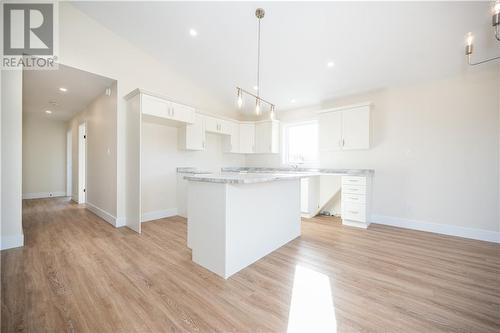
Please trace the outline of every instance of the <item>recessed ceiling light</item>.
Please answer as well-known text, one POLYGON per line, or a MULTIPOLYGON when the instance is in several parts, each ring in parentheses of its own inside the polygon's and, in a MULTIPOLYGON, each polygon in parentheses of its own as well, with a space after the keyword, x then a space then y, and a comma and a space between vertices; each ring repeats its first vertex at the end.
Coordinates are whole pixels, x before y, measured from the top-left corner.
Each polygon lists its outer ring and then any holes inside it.
POLYGON ((58 89, 62 92, 67 92, 67 88, 61 87, 58 89))
POLYGON ((291 99, 290 101, 291 103, 295 103, 297 101, 295 99, 291 99))
POLYGON ((50 110, 45 110, 45 113, 48 114, 52 114, 52 111, 50 110))
POLYGON ((259 89, 258 86, 253 86, 253 89, 256 91, 259 89))
POLYGON ((192 37, 196 37, 198 34, 196 30, 192 28, 189 30, 189 33, 192 37))
POLYGON ((334 67, 335 63, 333 61, 329 61, 327 64, 327 67, 330 68, 334 67))

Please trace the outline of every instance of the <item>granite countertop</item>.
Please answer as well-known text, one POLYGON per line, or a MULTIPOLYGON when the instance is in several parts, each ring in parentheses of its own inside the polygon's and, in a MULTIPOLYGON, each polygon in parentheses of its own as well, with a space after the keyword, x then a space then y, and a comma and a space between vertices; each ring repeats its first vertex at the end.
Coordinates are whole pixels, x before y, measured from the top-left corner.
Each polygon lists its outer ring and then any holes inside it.
POLYGON ((183 178, 190 181, 205 182, 216 183, 239 184, 250 184, 266 182, 278 181, 287 180, 298 179, 310 176, 309 174, 293 173, 250 173, 228 172, 220 172, 222 173, 217 173, 201 175, 198 174, 188 175, 183 178))
POLYGON ((177 167, 176 172, 180 174, 211 174, 214 172, 204 170, 200 170, 194 167, 177 167))
MULTIPOLYGON (((208 174, 199 172, 192 172, 192 175, 187 175, 183 178, 190 181, 217 183, 242 184, 248 184, 266 182, 285 180, 296 179, 315 176, 326 175, 337 175, 368 176, 372 176, 375 170, 367 169, 347 169, 299 168, 295 169, 289 168, 270 168, 248 167, 230 167, 228 168, 222 168, 220 173, 212 173, 208 174)), ((185 174, 190 172, 181 172, 185 174)))
POLYGON ((277 168, 255 167, 229 167, 225 168, 222 168, 221 172, 246 173, 244 172, 253 173, 282 173, 303 174, 307 174, 311 176, 316 175, 341 175, 364 176, 371 176, 375 173, 373 169, 340 169, 318 168, 277 168))

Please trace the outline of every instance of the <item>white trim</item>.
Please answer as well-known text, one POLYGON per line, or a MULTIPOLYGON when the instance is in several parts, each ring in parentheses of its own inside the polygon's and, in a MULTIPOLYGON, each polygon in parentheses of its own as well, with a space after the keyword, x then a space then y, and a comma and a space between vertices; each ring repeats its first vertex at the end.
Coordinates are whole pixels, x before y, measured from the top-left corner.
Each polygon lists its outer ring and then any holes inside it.
POLYGON ((126 226, 126 219, 125 217, 121 217, 119 218, 115 218, 115 227, 117 228, 121 227, 126 226))
POLYGON ((146 212, 148 213, 143 213, 141 218, 141 222, 146 222, 160 219, 174 216, 178 215, 177 208, 171 208, 169 209, 156 211, 146 212))
POLYGON ((9 236, 5 235, 1 237, 1 250, 5 250, 24 246, 24 236, 23 234, 20 234, 16 235, 11 235, 9 236))
POLYGON ((374 223, 398 227, 441 234, 455 236, 472 239, 498 243, 500 243, 500 232, 491 231, 487 230, 450 225, 430 222, 420 221, 394 217, 377 215, 372 215, 371 222, 374 223))
POLYGON ((116 227, 118 227, 116 221, 117 220, 115 216, 104 210, 89 202, 86 202, 85 205, 86 208, 107 222, 116 227))
POLYGON ((326 113, 330 112, 334 112, 346 110, 356 108, 367 106, 371 106, 372 104, 372 102, 362 102, 364 103, 360 103, 337 107, 326 109, 321 110, 316 112, 318 114, 326 113))
POLYGON ((22 198, 23 199, 36 199, 41 198, 60 197, 64 197, 66 196, 66 192, 62 191, 57 191, 55 192, 48 192, 28 193, 23 193, 22 198))

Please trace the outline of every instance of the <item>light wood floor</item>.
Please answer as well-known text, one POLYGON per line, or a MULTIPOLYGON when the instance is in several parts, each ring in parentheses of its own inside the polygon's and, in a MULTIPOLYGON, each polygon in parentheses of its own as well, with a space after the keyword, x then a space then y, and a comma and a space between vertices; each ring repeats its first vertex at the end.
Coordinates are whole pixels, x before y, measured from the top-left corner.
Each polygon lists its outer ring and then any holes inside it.
MULTIPOLYGON (((366 230, 343 227, 337 219, 327 218, 304 220, 302 236, 225 281, 193 263, 186 242, 186 224, 184 219, 176 217, 143 224, 143 234, 139 235, 125 228, 116 229, 76 204, 69 203, 67 199, 41 199, 24 201, 23 220, 26 244, 24 248, 1 251, 2 332, 159 332, 180 331, 203 332, 287 332, 292 295, 318 296, 317 289, 329 284, 331 288, 318 294, 330 300, 338 332, 436 332, 447 331, 470 332, 500 332, 500 245, 375 225, 366 230), (297 266, 324 279, 311 279, 310 283, 296 283, 296 288, 308 288, 304 291, 294 290, 297 266)), ((299 304, 302 312, 320 313, 325 302, 299 304)), ((300 319, 307 319, 308 314, 300 312, 300 319)))

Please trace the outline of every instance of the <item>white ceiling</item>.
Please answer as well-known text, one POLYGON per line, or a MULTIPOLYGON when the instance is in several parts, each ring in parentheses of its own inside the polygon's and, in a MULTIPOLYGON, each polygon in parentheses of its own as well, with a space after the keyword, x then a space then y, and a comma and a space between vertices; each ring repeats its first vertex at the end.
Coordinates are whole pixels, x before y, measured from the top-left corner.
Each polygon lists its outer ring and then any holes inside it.
POLYGON ((112 79, 104 77, 63 65, 59 65, 59 69, 55 70, 27 70, 23 71, 23 113, 37 114, 42 116, 64 121, 71 119, 75 114, 81 111, 100 95, 113 83, 112 79), (67 88, 67 92, 60 92, 59 87, 67 88), (44 110, 51 110, 53 114, 47 115, 44 110), (52 102, 57 103, 54 107, 52 102))
POLYGON ((263 7, 267 12, 262 24, 261 96, 277 104, 279 109, 283 110, 318 104, 336 97, 398 84, 403 84, 453 75, 468 69, 464 58, 464 36, 469 30, 476 34, 475 57, 491 56, 500 51, 500 44, 494 40, 491 27, 491 2, 468 2, 183 2, 77 2, 77 7, 108 28, 169 65, 175 65, 178 71, 204 87, 231 109, 235 104, 235 86, 251 89, 256 81, 257 23, 254 12, 257 7, 263 7), (196 29, 199 35, 193 38, 189 34, 190 27, 196 29), (327 61, 335 61, 334 68, 326 68, 327 61))

